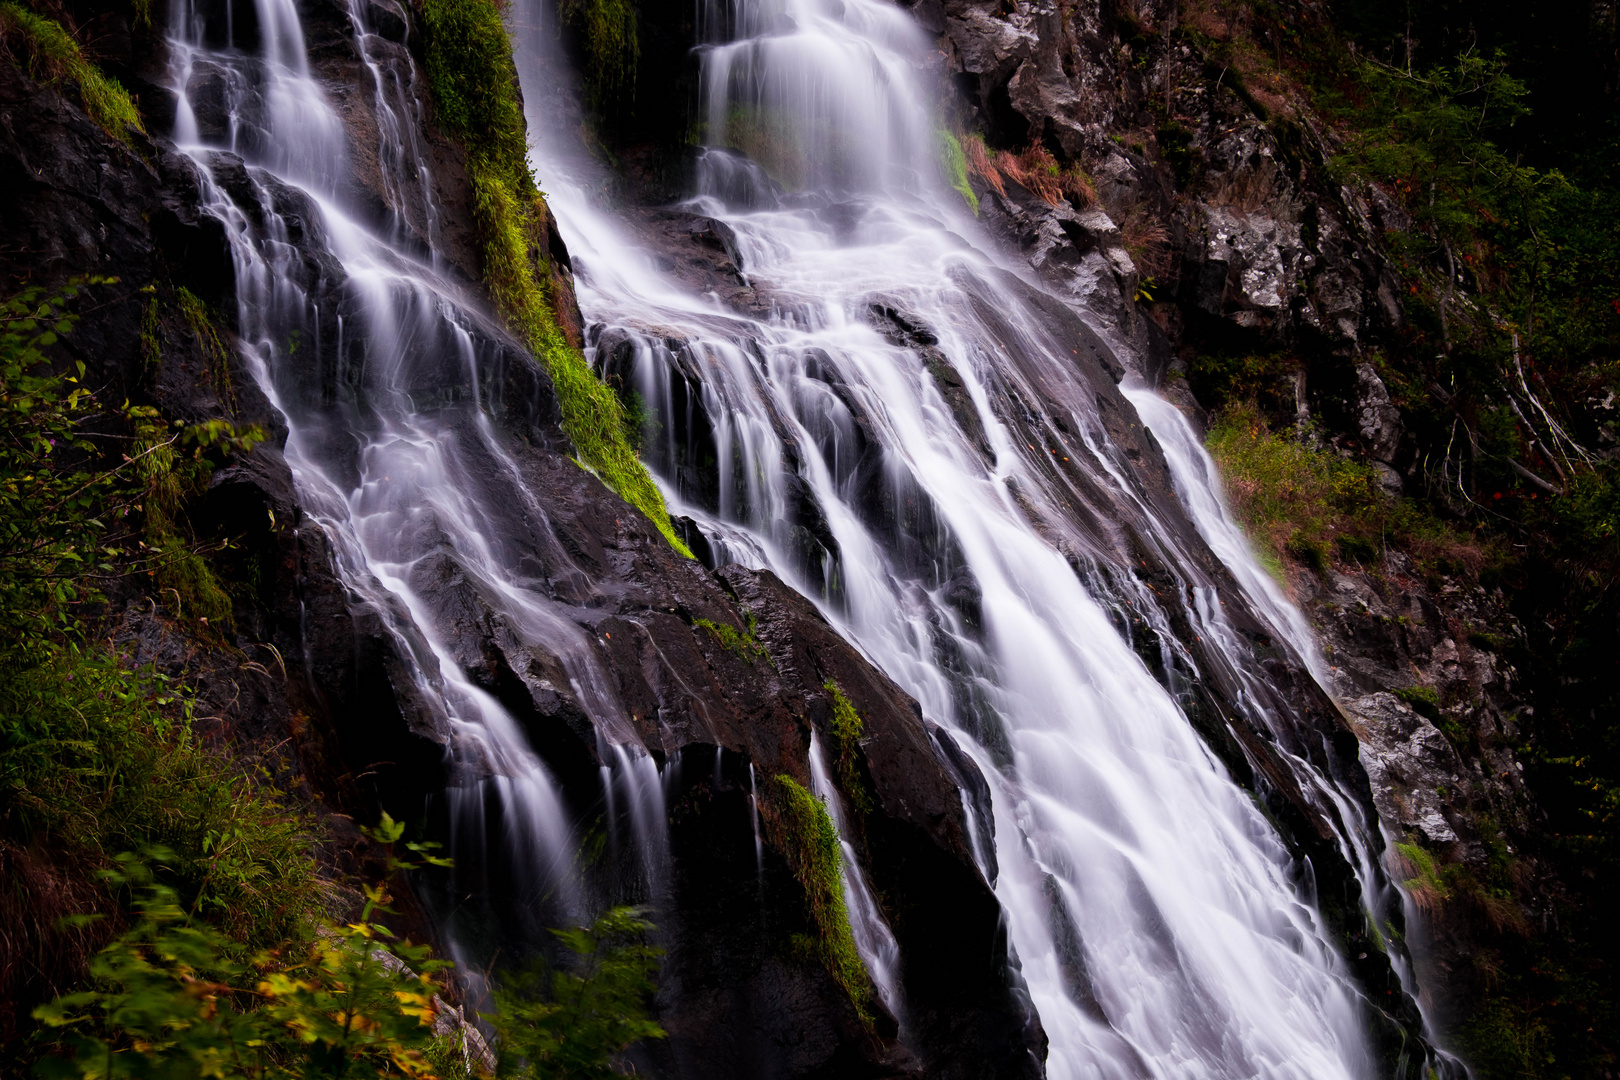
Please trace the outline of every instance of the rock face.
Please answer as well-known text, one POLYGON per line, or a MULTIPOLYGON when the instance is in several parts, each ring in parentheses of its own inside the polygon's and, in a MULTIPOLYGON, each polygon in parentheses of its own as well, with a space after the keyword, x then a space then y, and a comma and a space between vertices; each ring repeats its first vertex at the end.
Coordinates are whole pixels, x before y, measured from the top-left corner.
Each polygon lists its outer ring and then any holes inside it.
MULTIPOLYGON (((1183 5, 1163 0, 1130 5, 1040 0, 1010 5, 988 0, 919 0, 912 8, 922 26, 938 35, 946 79, 959 94, 963 126, 984 133, 992 148, 1016 149, 1033 141, 1088 170, 1097 193, 1094 205, 1050 207, 1013 184, 1006 197, 983 190, 987 221, 1029 256, 1033 265, 1115 327, 1145 376, 1157 381, 1165 349, 1161 327, 1175 345, 1270 351, 1300 343, 1346 360, 1404 322, 1395 279, 1378 242, 1384 229, 1404 227, 1404 216, 1376 191, 1346 188, 1328 176, 1329 136, 1308 109, 1213 62, 1181 28, 1183 5)), ((1354 409, 1362 400, 1337 369, 1310 383, 1309 393, 1336 409, 1354 409)), ((1195 32, 1222 35, 1199 8, 1188 8, 1195 32)), ((1397 447, 1380 445, 1377 460, 1393 460, 1397 447)))

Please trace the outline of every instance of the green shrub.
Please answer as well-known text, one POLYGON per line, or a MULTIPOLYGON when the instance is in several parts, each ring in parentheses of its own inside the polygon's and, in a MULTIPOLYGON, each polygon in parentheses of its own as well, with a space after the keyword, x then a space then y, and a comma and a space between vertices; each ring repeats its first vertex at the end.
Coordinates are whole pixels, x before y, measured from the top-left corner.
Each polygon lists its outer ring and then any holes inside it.
POLYGON ((622 1074, 614 1065, 624 1050, 641 1040, 663 1038, 666 1032, 647 1015, 660 951, 644 941, 653 928, 638 909, 615 908, 602 915, 591 926, 552 931, 571 957, 571 966, 552 968, 541 962, 524 971, 500 976, 494 995, 498 1011, 491 1017, 499 1036, 499 1076, 534 1080, 607 1080, 622 1074))
POLYGON ((29 74, 57 85, 64 81, 76 83, 82 105, 95 123, 120 141, 129 142, 129 128, 144 133, 140 116, 128 92, 115 80, 107 76, 85 59, 76 41, 59 23, 31 12, 17 3, 0 3, 0 42, 14 49, 17 41, 27 50, 29 74))
MULTIPOLYGON (((161 882, 144 860, 126 854, 106 876, 117 889, 137 891, 134 926, 95 956, 89 965, 93 988, 66 995, 33 1012, 46 1028, 59 1034, 57 1051, 41 1059, 35 1070, 45 1076, 107 1080, 116 1077, 224 1077, 286 1080, 352 1076, 433 1076, 426 1052, 433 1044, 439 985, 432 976, 449 964, 431 959, 427 947, 392 942, 390 930, 372 919, 386 897, 381 887, 367 887, 368 900, 357 922, 331 926, 245 958, 230 939, 183 909, 179 895, 161 882)), ((170 854, 159 849, 147 852, 150 861, 169 862, 170 854)))
POLYGON ((842 882, 842 853, 837 829, 822 801, 787 775, 777 775, 771 814, 775 844, 783 853, 805 893, 810 915, 820 938, 808 943, 809 949, 848 996, 864 1024, 872 1024, 871 1000, 873 990, 853 938, 842 882))

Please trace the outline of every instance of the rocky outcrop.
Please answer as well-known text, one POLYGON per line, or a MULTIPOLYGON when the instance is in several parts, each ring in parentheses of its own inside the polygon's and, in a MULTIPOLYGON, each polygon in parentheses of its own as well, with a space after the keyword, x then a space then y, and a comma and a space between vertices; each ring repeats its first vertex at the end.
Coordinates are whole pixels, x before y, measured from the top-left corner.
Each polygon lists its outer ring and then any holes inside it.
MULTIPOLYGON (((1176 348, 1241 348, 1265 352, 1308 344, 1311 350, 1348 358, 1404 321, 1395 279, 1380 250, 1381 231, 1404 226, 1404 216, 1376 191, 1345 187, 1326 169, 1332 139, 1307 108, 1211 59, 1207 13, 1163 0, 1124 7, 1099 3, 1062 4, 1045 0, 1009 5, 983 0, 922 0, 912 8, 924 27, 938 34, 947 78, 960 96, 962 126, 983 133, 992 148, 1017 149, 1034 140, 1089 171, 1097 195, 1094 205, 1050 207, 1011 184, 1008 198, 982 190, 986 222, 1029 256, 1030 262, 1114 327, 1147 378, 1158 381, 1161 328, 1176 348)), ((1360 401, 1337 373, 1309 391, 1346 410, 1360 401)))

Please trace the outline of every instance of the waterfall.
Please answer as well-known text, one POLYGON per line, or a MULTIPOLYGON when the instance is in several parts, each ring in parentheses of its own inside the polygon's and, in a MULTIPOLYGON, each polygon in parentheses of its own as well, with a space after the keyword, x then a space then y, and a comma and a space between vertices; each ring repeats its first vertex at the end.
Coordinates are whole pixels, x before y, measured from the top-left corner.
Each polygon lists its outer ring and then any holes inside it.
MULTIPOLYGON (((1224 603, 1259 611, 1276 631, 1286 664, 1314 664, 1307 632, 1204 503, 1212 479, 1155 398, 1096 379, 1112 356, 1100 337, 1001 255, 939 173, 940 128, 923 37, 902 10, 877 0, 713 0, 701 10, 705 133, 688 210, 725 246, 754 307, 680 285, 602 194, 601 178, 560 120, 572 112, 541 0, 509 4, 539 173, 573 254, 595 362, 637 388, 651 407, 645 452, 675 512, 695 520, 715 560, 769 568, 817 603, 831 623, 952 735, 988 782, 989 804, 970 830, 1005 916, 1021 980, 1049 1038, 1051 1076, 1352 1077, 1370 1073, 1366 1003, 1313 902, 1309 873, 1189 720, 1206 680, 1273 741, 1294 782, 1323 812, 1376 917, 1381 899, 1364 824, 1262 675, 1224 603), (1163 444, 1184 502, 1150 489, 1142 458, 1163 444), (1135 572, 1151 560, 1175 579, 1157 583, 1135 572), (1212 548, 1229 570, 1200 561, 1212 548)), ((546 528, 547 513, 496 431, 521 357, 441 263, 441 216, 418 131, 422 103, 408 53, 378 36, 377 5, 351 0, 349 20, 374 103, 385 214, 350 187, 351 135, 312 68, 294 0, 217 7, 176 0, 169 32, 176 135, 233 247, 244 359, 287 427, 285 451, 306 517, 321 531, 343 584, 377 620, 403 667, 394 688, 449 747, 442 800, 456 857, 473 866, 494 852, 512 871, 510 906, 537 928, 588 913, 576 821, 518 720, 472 676, 480 648, 458 613, 478 604, 513 641, 542 643, 596 732, 611 847, 631 849, 634 896, 656 897, 668 872, 666 794, 680 762, 658 766, 642 747, 586 630, 546 597, 528 568, 570 560, 546 528)), ((905 1023, 904 961, 850 844, 842 868, 856 942, 889 1011, 905 1023)), ((749 808, 763 897, 766 866, 754 791, 749 808)), ((818 792, 837 802, 816 747, 811 762, 818 792)))
MULTIPOLYGON (((716 559, 769 568, 819 603, 829 620, 956 737, 991 783, 996 880, 1021 972, 1050 1040, 1050 1076, 1364 1076, 1372 1069, 1358 994, 1284 844, 1188 723, 1186 685, 1221 674, 1258 727, 1273 732, 1306 797, 1322 808, 1374 914, 1390 902, 1359 807, 1300 749, 1222 605, 1241 602, 1268 622, 1291 661, 1323 675, 1303 620, 1257 566, 1213 491, 1214 475, 1184 420, 1142 388, 1127 394, 1166 452, 1182 503, 1173 510, 1144 490, 1073 358, 1101 341, 1051 313, 1052 304, 996 248, 940 175, 937 106, 930 98, 926 41, 901 9, 875 0, 713 0, 700 5, 704 137, 687 212, 717 227, 749 298, 686 289, 644 240, 645 222, 626 226, 565 126, 567 85, 538 0, 517 0, 512 9, 537 171, 568 241, 598 367, 632 384, 651 406, 645 453, 674 512, 696 519, 716 559), (1150 544, 1180 578, 1168 597, 1132 574, 1132 544, 1150 544), (1122 609, 1145 616, 1166 674, 1159 679, 1118 628, 1122 609), (1186 515, 1231 575, 1210 574, 1174 515, 1186 515), (1195 629, 1206 672, 1171 630, 1178 618, 1195 629), (695 479, 689 463, 710 454, 718 483, 695 479)), ((874 977, 891 963, 871 940, 860 942, 874 977)))
POLYGON ((506 707, 467 676, 477 646, 459 638, 443 607, 474 595, 521 641, 542 641, 562 665, 556 675, 595 720, 611 766, 607 789, 620 788, 650 891, 660 871, 663 822, 656 770, 637 743, 580 626, 557 612, 524 576, 538 558, 546 512, 528 489, 493 426, 514 347, 436 266, 430 252, 438 221, 422 149, 416 143, 421 105, 408 53, 376 37, 363 2, 350 5, 357 52, 374 80, 383 180, 404 212, 377 216, 347 186, 349 147, 344 125, 311 68, 293 0, 257 0, 251 27, 242 33, 220 8, 179 0, 169 28, 172 88, 178 100, 174 139, 198 168, 207 210, 226 225, 236 269, 239 333, 246 363, 288 428, 285 449, 305 516, 319 526, 344 586, 377 617, 406 668, 395 688, 450 748, 443 802, 450 822, 451 854, 476 867, 492 852, 517 871, 511 902, 540 928, 585 916, 574 829, 555 781, 506 707))

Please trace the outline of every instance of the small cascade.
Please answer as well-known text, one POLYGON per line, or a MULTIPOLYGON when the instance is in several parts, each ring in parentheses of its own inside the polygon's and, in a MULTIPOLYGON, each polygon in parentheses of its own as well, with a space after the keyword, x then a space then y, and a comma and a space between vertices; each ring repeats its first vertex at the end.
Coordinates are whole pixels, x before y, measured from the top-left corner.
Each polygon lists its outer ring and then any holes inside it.
POLYGON ((828 771, 817 735, 812 731, 809 754, 813 793, 823 802, 838 832, 842 860, 841 879, 853 937, 882 1002, 904 1029, 905 1015, 903 996, 898 980, 900 953, 899 947, 863 874, 857 854, 849 839, 847 820, 839 793, 828 771))
POLYGON ((526 405, 503 398, 516 366, 529 362, 436 268, 437 209, 421 135, 420 80, 402 43, 407 20, 385 29, 372 21, 388 4, 354 5, 348 13, 358 55, 373 77, 378 128, 377 164, 389 212, 357 199, 348 179, 353 163, 345 129, 311 69, 293 0, 256 0, 253 33, 238 36, 231 5, 181 1, 171 8, 171 77, 177 100, 175 141, 197 166, 208 211, 225 225, 236 267, 239 334, 249 370, 288 426, 285 450, 305 514, 318 529, 354 602, 375 615, 401 663, 394 690, 419 714, 410 719, 449 745, 442 799, 451 856, 471 874, 492 863, 512 870, 509 902, 542 926, 577 920, 589 913, 578 862, 578 838, 563 792, 508 708, 467 673, 477 668, 445 610, 476 596, 519 641, 543 641, 562 667, 551 674, 592 718, 614 755, 611 780, 633 823, 631 842, 649 888, 656 888, 666 856, 660 776, 634 736, 580 626, 556 610, 524 569, 558 553, 533 549, 546 514, 504 447, 492 417, 526 405))

